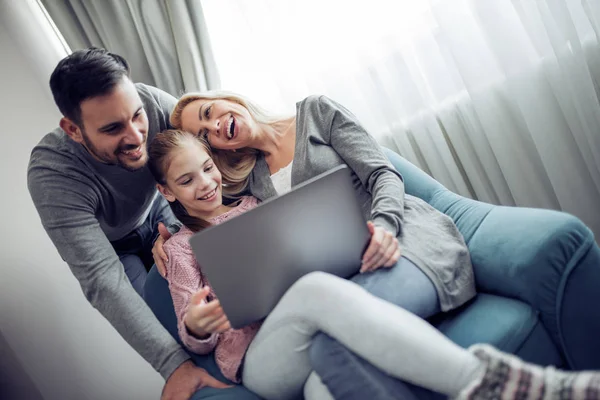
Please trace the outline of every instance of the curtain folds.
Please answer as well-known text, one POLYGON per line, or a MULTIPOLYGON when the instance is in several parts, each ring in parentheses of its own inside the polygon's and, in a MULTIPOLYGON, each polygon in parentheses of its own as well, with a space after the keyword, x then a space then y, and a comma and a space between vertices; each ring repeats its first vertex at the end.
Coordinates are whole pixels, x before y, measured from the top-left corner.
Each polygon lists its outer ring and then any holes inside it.
POLYGON ((188 91, 200 91, 220 87, 219 78, 212 54, 210 42, 204 21, 200 0, 42 0, 42 3, 71 49, 79 49, 91 46, 102 47, 125 57, 130 63, 133 80, 156 86, 176 96, 188 91))

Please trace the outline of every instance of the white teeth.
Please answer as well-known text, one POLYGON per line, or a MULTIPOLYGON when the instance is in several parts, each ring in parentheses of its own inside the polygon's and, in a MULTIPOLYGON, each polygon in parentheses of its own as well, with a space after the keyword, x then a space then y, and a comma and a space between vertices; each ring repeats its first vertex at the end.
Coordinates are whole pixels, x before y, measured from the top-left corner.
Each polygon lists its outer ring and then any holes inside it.
POLYGON ((124 151, 121 152, 126 155, 130 155, 134 153, 139 151, 141 147, 142 146, 138 146, 138 147, 132 150, 124 151))
POLYGON ((213 190, 205 196, 201 197, 200 200, 205 200, 213 196, 215 193, 217 189, 216 188, 213 190))
POLYGON ((232 129, 234 118, 232 117, 231 116, 228 122, 227 131, 227 135, 228 139, 232 139, 233 135, 233 129, 232 129))

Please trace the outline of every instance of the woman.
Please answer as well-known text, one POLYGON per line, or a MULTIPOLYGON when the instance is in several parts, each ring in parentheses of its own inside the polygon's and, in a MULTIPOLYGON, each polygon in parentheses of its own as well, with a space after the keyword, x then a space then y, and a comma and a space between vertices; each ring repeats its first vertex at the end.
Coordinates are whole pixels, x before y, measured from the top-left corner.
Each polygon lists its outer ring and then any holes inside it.
MULTIPOLYGON (((222 172, 227 196, 236 197, 247 190, 260 201, 285 192, 293 186, 343 163, 348 165, 352 171, 357 195, 363 205, 364 214, 374 225, 373 240, 366 252, 361 272, 372 271, 376 265, 391 266, 397 251, 401 251, 403 261, 422 272, 430 281, 441 311, 448 311, 463 304, 475 295, 473 272, 467 247, 461 235, 451 219, 420 199, 405 194, 402 178, 389 162, 379 146, 347 109, 324 96, 311 96, 298 103, 296 115, 292 117, 277 118, 271 117, 250 101, 238 95, 219 92, 209 92, 201 94, 187 94, 180 99, 171 116, 171 125, 198 134, 210 143, 216 164, 222 172), (372 250, 377 243, 383 243, 378 253, 372 250), (398 239, 399 247, 395 247, 393 238, 398 239)), ((359 276, 360 284, 365 280, 359 276)))
MULTIPOLYGON (((375 228, 372 242, 366 253, 362 273, 350 279, 370 292, 423 318, 459 307, 475 295, 473 271, 468 250, 462 236, 451 219, 420 199, 405 194, 402 178, 389 162, 379 146, 347 109, 325 96, 311 96, 296 104, 296 115, 287 117, 273 117, 245 97, 222 91, 183 95, 171 114, 171 125, 202 135, 211 145, 216 163, 223 173, 226 196, 235 197, 246 191, 261 200, 284 193, 291 187, 343 163, 352 169, 357 196, 362 203, 365 217, 373 222, 375 228), (395 264, 389 256, 400 250, 402 258, 395 264), (394 268, 377 268, 390 265, 394 268), (379 243, 379 253, 374 251, 379 243)), ((327 354, 343 354, 354 359, 341 345, 324 334, 315 336, 315 348, 328 349, 327 354)), ((350 400, 345 387, 334 387, 330 382, 349 380, 348 375, 335 377, 336 373, 328 375, 327 385, 334 395, 350 400)), ((356 379, 366 372, 356 370, 351 379, 355 387, 367 387, 369 379, 356 379)), ((160 269, 164 252, 160 251, 162 239, 156 242, 154 253, 162 254, 154 259, 160 269)), ((321 353, 314 355, 313 360, 316 369, 325 362, 321 353)), ((356 369, 361 367, 361 360, 355 360, 356 369)))
POLYGON ((284 295, 266 319, 239 330, 233 330, 191 250, 188 239, 193 233, 236 216, 257 205, 257 198, 245 195, 234 205, 225 206, 222 202, 222 178, 211 157, 209 146, 203 140, 188 132, 172 130, 158 135, 149 148, 150 168, 158 183, 158 189, 169 202, 175 214, 185 226, 164 245, 169 256, 167 276, 178 320, 179 332, 183 343, 193 351, 204 354, 215 350, 216 361, 225 376, 246 386, 267 399, 294 399, 300 394, 311 371, 307 349, 312 337, 319 331, 327 333, 386 373, 454 398, 465 399, 512 398, 516 391, 522 399, 537 398, 542 392, 549 399, 558 399, 567 392, 581 399, 596 399, 600 391, 600 375, 591 373, 567 374, 522 363, 517 359, 485 346, 474 348, 474 353, 464 350, 450 341, 426 322, 406 311, 372 295, 352 282, 324 273, 311 273, 298 280, 284 295))

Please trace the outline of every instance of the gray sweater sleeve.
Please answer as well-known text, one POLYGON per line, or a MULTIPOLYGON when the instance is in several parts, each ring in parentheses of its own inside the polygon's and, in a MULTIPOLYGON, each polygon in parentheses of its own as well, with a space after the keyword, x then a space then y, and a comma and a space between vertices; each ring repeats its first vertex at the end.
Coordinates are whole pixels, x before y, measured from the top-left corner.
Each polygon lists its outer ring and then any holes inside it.
MULTIPOLYGON (((48 150, 49 145, 38 146, 32 151, 28 172, 28 188, 44 228, 63 259, 79 282, 84 294, 93 307, 101 313, 130 345, 166 379, 183 362, 189 359, 188 355, 161 324, 140 296, 136 293, 125 274, 123 266, 96 218, 96 211, 101 201, 98 189, 94 184, 96 178, 75 162, 75 156, 66 151, 48 150)), ((174 104, 175 99, 158 89, 138 84, 138 88, 147 106, 154 133, 167 126, 168 114, 174 104)))
POLYGON ((373 223, 386 229, 396 236, 402 235, 402 229, 404 210, 404 184, 401 176, 391 164, 376 141, 362 126, 354 115, 346 108, 325 96, 320 96, 318 100, 318 109, 321 115, 322 122, 328 124, 330 144, 349 167, 353 170, 372 197, 371 216, 373 223))
POLYGON ((61 256, 67 263, 80 284, 87 299, 115 328, 128 343, 141 355, 166 379, 183 362, 190 357, 163 327, 143 300, 134 290, 124 272, 124 268, 110 243, 101 229, 94 215, 94 204, 95 200, 93 191, 72 177, 58 175, 47 169, 41 168, 31 168, 28 175, 28 187, 45 229, 61 256))

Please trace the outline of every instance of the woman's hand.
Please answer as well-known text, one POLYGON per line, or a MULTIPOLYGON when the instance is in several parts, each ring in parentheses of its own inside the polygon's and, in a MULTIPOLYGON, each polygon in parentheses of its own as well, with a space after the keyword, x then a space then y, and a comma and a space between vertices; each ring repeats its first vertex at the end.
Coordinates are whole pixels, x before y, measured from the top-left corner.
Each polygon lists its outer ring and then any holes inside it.
POLYGON ((154 262, 157 267, 158 271, 163 278, 167 277, 166 276, 166 263, 168 262, 168 258, 163 248, 165 241, 169 239, 171 235, 163 223, 159 222, 158 226, 159 236, 156 240, 153 246, 152 250, 152 254, 154 262))
POLYGON ((392 233, 381 227, 375 226, 370 220, 366 223, 371 234, 371 240, 368 247, 363 256, 362 265, 360 271, 362 273, 375 270, 381 267, 393 267, 399 259, 401 254, 398 240, 392 233))
POLYGON ((218 300, 207 302, 205 300, 210 291, 209 287, 205 286, 195 293, 190 300, 189 306, 187 312, 184 317, 184 322, 188 330, 200 339, 206 339, 213 333, 221 333, 231 329, 231 325, 223 311, 218 300))

